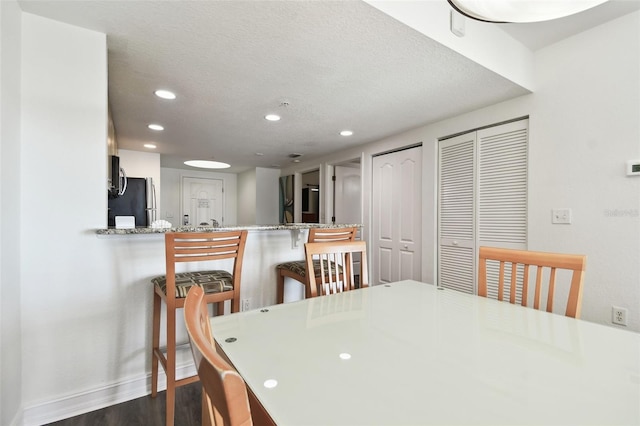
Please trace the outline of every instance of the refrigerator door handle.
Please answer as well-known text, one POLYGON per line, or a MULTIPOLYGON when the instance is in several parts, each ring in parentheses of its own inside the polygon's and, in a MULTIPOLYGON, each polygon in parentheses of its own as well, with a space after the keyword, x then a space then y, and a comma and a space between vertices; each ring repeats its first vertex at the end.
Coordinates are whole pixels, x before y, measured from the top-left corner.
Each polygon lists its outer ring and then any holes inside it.
POLYGON ((120 174, 122 175, 117 178, 122 180, 122 188, 118 193, 119 196, 123 196, 126 191, 127 185, 127 177, 124 168, 120 168, 120 174))

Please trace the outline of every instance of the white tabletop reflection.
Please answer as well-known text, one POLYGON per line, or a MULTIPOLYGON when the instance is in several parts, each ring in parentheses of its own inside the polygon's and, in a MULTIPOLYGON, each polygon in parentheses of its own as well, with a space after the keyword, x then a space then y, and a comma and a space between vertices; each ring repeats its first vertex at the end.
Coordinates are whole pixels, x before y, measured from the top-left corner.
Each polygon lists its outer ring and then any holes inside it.
POLYGON ((453 291, 414 281, 403 281, 340 294, 310 299, 212 319, 212 330, 216 340, 275 422, 280 425, 321 425, 524 424, 593 425, 640 424, 640 334, 630 332, 453 291))

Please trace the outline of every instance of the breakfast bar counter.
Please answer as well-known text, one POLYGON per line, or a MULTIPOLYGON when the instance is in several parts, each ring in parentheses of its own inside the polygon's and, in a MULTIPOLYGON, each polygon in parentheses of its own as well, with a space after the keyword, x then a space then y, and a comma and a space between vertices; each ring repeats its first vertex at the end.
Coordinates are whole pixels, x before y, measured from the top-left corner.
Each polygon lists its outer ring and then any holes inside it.
POLYGON ((278 230, 307 230, 311 228, 334 228, 355 227, 360 228, 362 224, 330 224, 308 223, 289 223, 287 224, 263 225, 245 225, 223 226, 216 227, 210 226, 188 226, 167 228, 147 227, 125 228, 119 229, 113 228, 97 229, 95 234, 102 235, 134 235, 163 234, 169 232, 205 232, 228 231, 244 230, 253 231, 278 230))
MULTIPOLYGON (((137 282, 135 293, 144 285, 148 287, 148 296, 151 296, 151 277, 165 274, 164 234, 168 232, 215 232, 239 230, 247 230, 248 234, 243 261, 241 285, 241 298, 245 307, 255 308, 276 304, 276 286, 277 280, 276 265, 286 262, 304 259, 304 244, 307 240, 308 230, 312 228, 326 228, 361 227, 361 224, 337 224, 293 223, 291 224, 259 225, 240 225, 213 227, 209 226, 191 226, 168 228, 141 227, 120 229, 112 228, 95 230, 96 236, 110 246, 111 262, 120 275, 118 286, 127 287, 137 282)), ((304 292, 303 287, 292 280, 286 279, 284 301, 303 299, 304 292)))

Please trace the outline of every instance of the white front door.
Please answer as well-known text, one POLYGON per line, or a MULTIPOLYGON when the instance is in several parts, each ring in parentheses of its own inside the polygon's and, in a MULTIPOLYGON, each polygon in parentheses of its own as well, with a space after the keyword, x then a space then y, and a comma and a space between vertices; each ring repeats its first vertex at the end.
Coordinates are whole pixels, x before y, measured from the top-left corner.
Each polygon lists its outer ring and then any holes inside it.
POLYGON ((422 147, 420 146, 374 157, 372 166, 373 170, 372 195, 372 223, 371 238, 372 252, 371 281, 373 285, 408 279, 421 280, 421 238, 422 210, 421 181, 422 147))
POLYGON ((219 225, 223 225, 223 181, 219 179, 214 179, 183 177, 182 186, 183 201, 182 206, 182 225, 195 226, 205 225, 212 226, 214 219, 219 225))

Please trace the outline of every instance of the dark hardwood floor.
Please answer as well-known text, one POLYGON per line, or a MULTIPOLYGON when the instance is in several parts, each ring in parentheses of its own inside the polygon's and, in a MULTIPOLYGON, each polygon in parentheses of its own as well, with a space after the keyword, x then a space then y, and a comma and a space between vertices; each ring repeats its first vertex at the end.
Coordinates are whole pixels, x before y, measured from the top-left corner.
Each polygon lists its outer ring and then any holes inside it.
MULTIPOLYGON (((165 422, 165 391, 159 393, 157 397, 152 399, 150 395, 133 400, 49 424, 51 426, 157 426, 163 426, 165 422)), ((176 405, 175 426, 201 426, 201 384, 197 382, 176 389, 176 405)))

